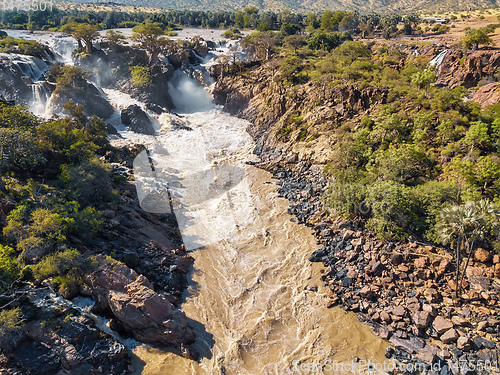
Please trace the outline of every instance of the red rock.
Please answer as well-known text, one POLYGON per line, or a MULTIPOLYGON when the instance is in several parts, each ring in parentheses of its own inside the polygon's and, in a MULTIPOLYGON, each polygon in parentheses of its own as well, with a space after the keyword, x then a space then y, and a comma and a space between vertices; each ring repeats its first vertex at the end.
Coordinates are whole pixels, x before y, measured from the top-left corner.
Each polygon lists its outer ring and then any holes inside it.
POLYGON ((480 104, 482 108, 500 102, 500 83, 494 82, 483 86, 478 89, 475 93, 472 100, 480 104))
POLYGON ((499 264, 500 262, 500 255, 497 254, 493 256, 493 263, 495 264, 499 264))
POLYGON ((418 258, 414 260, 415 267, 423 269, 423 268, 427 267, 429 259, 426 257, 420 257, 422 258, 418 258))
POLYGON ((360 292, 359 293, 361 297, 368 299, 371 299, 373 296, 374 295, 372 290, 371 290, 370 286, 366 285, 360 290, 360 292))
POLYGON ((488 251, 482 248, 477 248, 474 253, 474 259, 482 263, 486 263, 491 261, 492 259, 492 254, 488 251))
POLYGON ((440 335, 453 328, 453 323, 446 319, 440 316, 437 316, 434 321, 433 325, 436 330, 440 335))
POLYGON ((489 323, 486 321, 482 321, 478 323, 477 330, 479 331, 483 331, 487 328, 489 327, 489 323))
POLYGON ((457 343, 457 348, 463 351, 468 351, 471 349, 471 345, 468 338, 463 336, 462 336, 458 338, 457 343))
POLYGON ((426 298, 429 303, 433 303, 438 301, 440 297, 440 296, 439 292, 436 289, 432 288, 427 288, 424 293, 424 297, 426 298))
POLYGON ((451 343, 456 342, 459 336, 455 329, 450 329, 444 333, 440 338, 443 343, 447 344, 451 343))
POLYGON ((165 296, 154 291, 151 283, 143 275, 138 275, 135 271, 116 261, 108 259, 101 255, 96 255, 97 270, 92 273, 83 275, 83 282, 87 285, 91 295, 101 309, 111 310, 115 318, 120 321, 124 328, 132 334, 135 339, 156 345, 171 345, 177 347, 181 345, 188 345, 194 342, 195 335, 188 323, 185 314, 170 303, 165 296))
POLYGON ((406 265, 401 264, 401 265, 398 266, 398 270, 405 273, 408 273, 409 269, 406 265))
POLYGON ((421 361, 429 365, 431 365, 435 362, 436 362, 437 357, 436 356, 432 351, 428 350, 421 350, 417 352, 416 357, 421 361))
POLYGON ((413 316, 413 320, 417 328, 425 328, 429 326, 432 321, 432 315, 425 311, 419 311, 421 312, 416 312, 413 316))
POLYGON ((437 316, 437 309, 433 306, 428 304, 424 304, 422 308, 423 310, 427 312, 433 317, 437 316))
POLYGON ((451 355, 449 351, 447 350, 442 350, 439 352, 439 356, 443 358, 444 359, 450 359, 451 357, 451 355))
POLYGON ((352 238, 354 234, 354 231, 350 230, 345 230, 345 231, 342 238, 343 241, 346 241, 352 238))
POLYGON ((442 275, 452 269, 452 262, 446 259, 445 259, 440 262, 438 270, 438 273, 442 275))
POLYGON ((383 322, 387 324, 391 323, 392 320, 389 314, 384 310, 383 309, 380 313, 380 318, 383 322))
POLYGON ((491 310, 485 307, 481 306, 480 305, 477 309, 481 312, 486 315, 490 315, 491 314, 491 310))
POLYGON ((356 279, 358 276, 358 271, 356 269, 352 269, 347 272, 346 276, 352 279, 356 279))
POLYGON ((402 306, 397 306, 393 308, 392 313, 396 316, 401 317, 405 317, 406 315, 406 309, 402 306))
POLYGON ((378 261, 372 267, 371 271, 374 276, 380 276, 385 269, 385 267, 382 263, 378 261))
POLYGON ((465 319, 459 316, 453 316, 451 320, 452 320, 453 324, 457 326, 465 326, 469 324, 469 322, 465 319))
POLYGON ((384 340, 388 340, 390 338, 391 334, 388 328, 382 326, 380 327, 379 327, 374 331, 377 336, 384 340))

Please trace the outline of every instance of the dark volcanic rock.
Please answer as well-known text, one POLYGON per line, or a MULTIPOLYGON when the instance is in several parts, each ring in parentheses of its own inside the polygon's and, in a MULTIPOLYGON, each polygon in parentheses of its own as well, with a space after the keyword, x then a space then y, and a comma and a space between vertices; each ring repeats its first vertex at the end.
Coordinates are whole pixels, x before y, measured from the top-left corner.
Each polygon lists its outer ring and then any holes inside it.
POLYGON ((123 124, 129 127, 135 132, 150 135, 155 135, 155 130, 151 121, 145 112, 137 105, 131 105, 123 110, 121 114, 121 120, 123 124))

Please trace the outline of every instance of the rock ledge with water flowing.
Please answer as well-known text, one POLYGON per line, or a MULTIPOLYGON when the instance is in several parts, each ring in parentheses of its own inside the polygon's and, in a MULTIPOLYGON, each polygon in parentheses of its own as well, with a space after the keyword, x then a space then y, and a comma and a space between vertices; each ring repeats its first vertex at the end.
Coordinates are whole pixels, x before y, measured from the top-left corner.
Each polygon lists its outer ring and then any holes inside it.
POLYGON ((97 268, 93 273, 84 275, 83 280, 87 287, 83 287, 82 292, 91 296, 96 302, 98 309, 102 311, 110 311, 117 321, 116 325, 140 341, 163 346, 172 346, 178 348, 186 355, 196 360, 198 355, 194 349, 188 347, 195 341, 195 335, 188 323, 185 314, 171 303, 165 295, 155 292, 152 285, 147 278, 137 273, 123 264, 109 257, 97 254, 96 258, 97 268))

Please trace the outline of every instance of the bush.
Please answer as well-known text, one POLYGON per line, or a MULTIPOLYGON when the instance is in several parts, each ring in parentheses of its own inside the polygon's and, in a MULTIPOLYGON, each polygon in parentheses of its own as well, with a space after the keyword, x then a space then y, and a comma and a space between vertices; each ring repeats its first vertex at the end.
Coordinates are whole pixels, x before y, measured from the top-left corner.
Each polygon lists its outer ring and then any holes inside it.
POLYGON ((34 276, 39 280, 43 280, 49 277, 64 276, 62 277, 69 276, 75 277, 88 267, 88 263, 84 257, 75 249, 67 249, 69 250, 60 251, 44 257, 34 270, 34 276))
POLYGON ((42 165, 46 162, 41 149, 37 146, 37 142, 31 134, 25 131, 5 128, 0 128, 0 173, 8 171, 23 172, 33 171, 38 167, 42 165))
POLYGON ((111 170, 109 165, 104 164, 96 158, 90 160, 86 160, 77 165, 64 165, 61 167, 62 171, 60 176, 60 180, 65 190, 66 195, 69 200, 77 200, 82 206, 95 205, 99 205, 105 203, 110 202, 113 197, 112 184, 112 180, 110 176, 111 170))
POLYGON ((418 177, 425 177, 430 172, 431 162, 427 156, 417 145, 409 144, 401 144, 399 147, 390 149, 381 154, 377 159, 378 165, 378 173, 384 179, 404 183, 411 183, 418 177))
POLYGON ((17 261, 16 262, 15 251, 11 247, 5 246, 0 244, 0 280, 5 283, 10 283, 18 277, 19 273, 19 269, 17 261))
POLYGON ((407 232, 410 228, 410 225, 413 221, 414 217, 412 210, 413 203, 406 187, 391 181, 385 181, 381 182, 377 182, 369 187, 366 198, 366 204, 371 208, 371 217, 367 222, 367 226, 375 231, 378 236, 383 239, 398 238, 403 238, 407 236, 407 232))
POLYGON ((0 332, 2 335, 8 332, 13 330, 17 330, 20 326, 22 322, 22 313, 19 307, 12 309, 5 309, 0 312, 0 332))
POLYGON ((8 104, 4 101, 0 101, 0 128, 6 128, 22 130, 32 130, 38 126, 40 122, 38 118, 28 111, 27 108, 20 106, 15 106, 8 104))
POLYGON ((149 68, 148 67, 138 66, 131 66, 130 69, 132 84, 136 86, 140 86, 147 87, 151 85, 153 80, 153 78, 149 68))

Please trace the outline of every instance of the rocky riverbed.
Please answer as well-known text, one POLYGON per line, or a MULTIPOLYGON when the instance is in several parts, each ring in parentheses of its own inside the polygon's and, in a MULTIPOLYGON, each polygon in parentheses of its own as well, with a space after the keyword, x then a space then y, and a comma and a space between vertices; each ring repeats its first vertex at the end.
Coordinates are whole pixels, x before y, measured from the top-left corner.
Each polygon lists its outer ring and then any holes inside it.
POLYGON ((378 240, 374 234, 364 228, 362 223, 331 219, 324 212, 321 197, 329 182, 320 168, 303 162, 292 168, 276 166, 272 172, 281 187, 278 192, 290 202, 289 212, 296 216, 297 221, 314 228, 319 242, 323 247, 312 254, 310 261, 323 263, 325 267, 322 279, 330 290, 328 307, 339 306, 348 311, 357 312, 359 320, 371 326, 378 336, 388 341, 393 347, 387 353, 388 357, 394 357, 402 363, 425 364, 431 374, 431 364, 441 369, 440 374, 457 374, 457 362, 475 365, 492 363, 492 371, 461 371, 468 374, 494 373, 498 370, 498 352, 500 313, 499 297, 500 293, 500 258, 484 249, 477 249, 463 284, 464 290, 463 299, 458 303, 454 297, 456 287, 454 279, 454 267, 450 250, 410 240, 393 242, 378 240))

